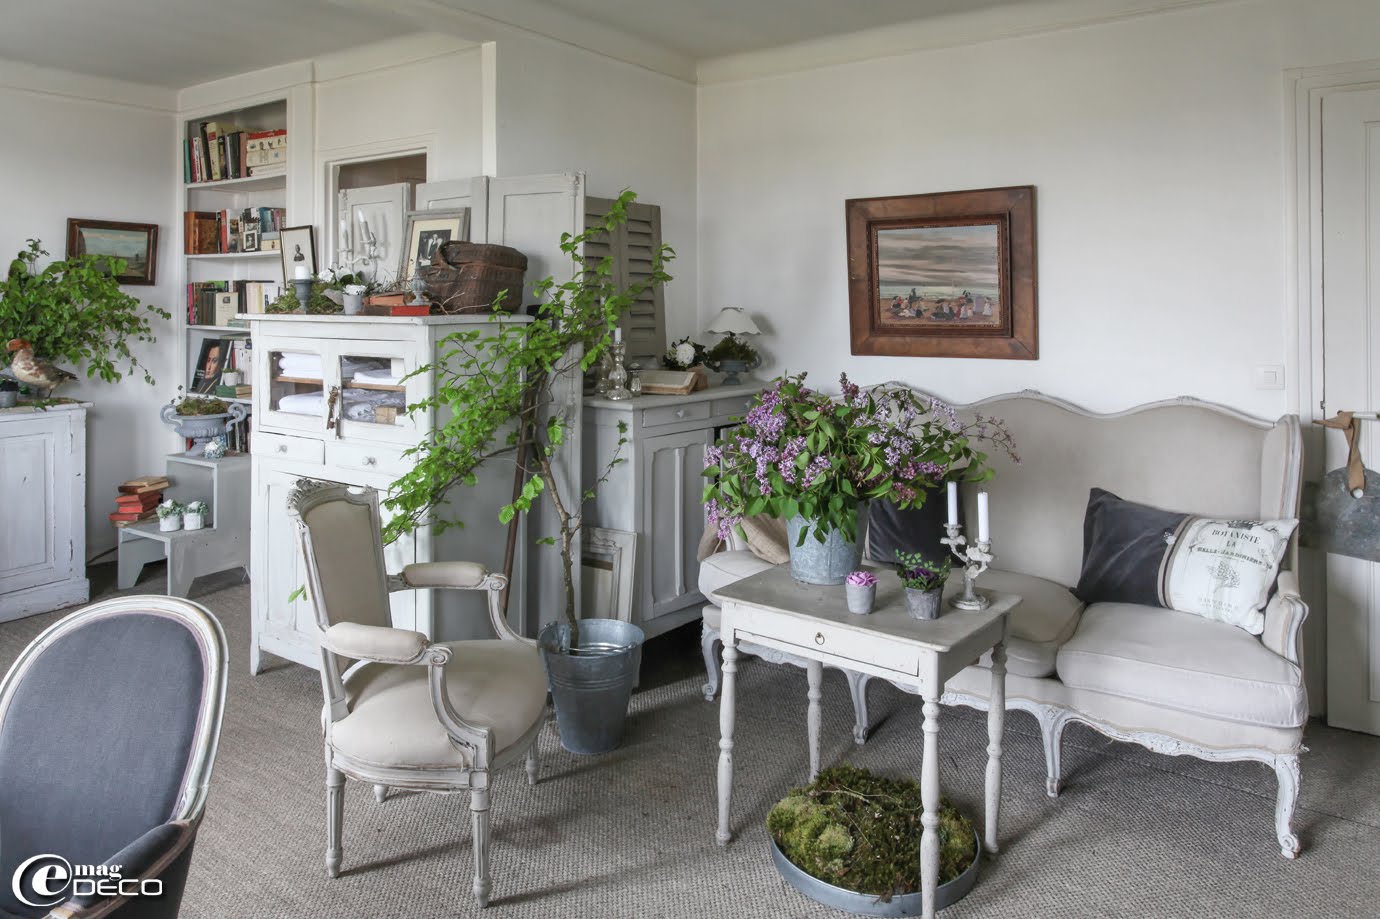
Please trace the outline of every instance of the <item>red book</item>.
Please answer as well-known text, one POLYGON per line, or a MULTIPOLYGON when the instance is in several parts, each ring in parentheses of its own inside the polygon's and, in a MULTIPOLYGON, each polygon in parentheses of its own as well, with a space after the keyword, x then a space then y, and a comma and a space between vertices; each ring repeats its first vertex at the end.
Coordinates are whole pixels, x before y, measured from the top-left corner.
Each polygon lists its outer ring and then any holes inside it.
POLYGON ((140 494, 122 495, 116 499, 117 510, 136 509, 146 509, 160 503, 163 494, 159 491, 140 494))
POLYGON ((115 512, 108 514, 108 519, 112 522, 135 522, 153 517, 156 512, 152 510, 147 511, 115 512))

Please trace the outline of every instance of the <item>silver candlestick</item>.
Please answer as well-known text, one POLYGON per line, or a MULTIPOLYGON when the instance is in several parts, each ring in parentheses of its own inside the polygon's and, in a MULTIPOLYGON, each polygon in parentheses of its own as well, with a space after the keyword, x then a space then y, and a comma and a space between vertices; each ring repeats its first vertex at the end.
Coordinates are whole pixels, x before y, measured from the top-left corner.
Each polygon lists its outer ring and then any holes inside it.
POLYGON ((980 540, 973 546, 968 546, 961 527, 955 524, 946 524, 947 537, 939 539, 941 544, 947 545, 963 566, 964 578, 964 590, 962 595, 951 599, 950 604, 957 609, 975 611, 984 609, 990 606, 990 600, 984 595, 975 590, 974 584, 977 578, 986 571, 994 557, 991 553, 991 540, 980 540))
POLYGON ((609 350, 612 356, 612 365, 608 375, 609 388, 604 397, 615 402, 633 398, 633 394, 626 386, 629 376, 625 366, 625 345, 621 342, 616 342, 609 346, 609 350))

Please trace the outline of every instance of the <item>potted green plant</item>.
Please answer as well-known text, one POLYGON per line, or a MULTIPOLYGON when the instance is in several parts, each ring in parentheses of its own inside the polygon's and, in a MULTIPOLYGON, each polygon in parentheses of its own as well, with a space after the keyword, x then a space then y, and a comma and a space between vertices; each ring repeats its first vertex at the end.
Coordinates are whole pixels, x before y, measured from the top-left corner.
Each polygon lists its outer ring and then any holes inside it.
POLYGON ((225 434, 235 425, 246 417, 247 411, 243 404, 227 402, 218 398, 192 394, 183 394, 179 386, 179 395, 162 409, 160 416, 164 422, 173 426, 176 433, 192 441, 192 446, 186 451, 185 456, 204 456, 208 443, 225 434))
POLYGON ((922 553, 899 550, 895 553, 895 568, 904 587, 908 614, 913 618, 921 620, 932 620, 938 618, 942 593, 952 566, 952 558, 947 556, 938 562, 927 559, 922 553))
MULTIPOLYGON (((141 372, 146 383, 153 384, 155 380, 133 351, 131 343, 156 341, 151 327, 153 318, 170 319, 170 313, 156 306, 145 304, 122 290, 116 278, 125 268, 125 260, 106 256, 82 255, 50 262, 40 269, 37 262, 49 255, 38 240, 32 238, 10 263, 8 271, 0 281, 0 340, 28 341, 37 357, 76 368, 84 365, 87 378, 118 383, 125 374, 141 372)), ((8 367, 9 353, 0 354, 8 367)))
MULTIPOLYGON (((560 248, 572 262, 571 276, 560 284, 551 276, 535 283, 534 294, 543 301, 531 323, 515 323, 498 298, 489 330, 472 328, 447 335, 440 348, 446 359, 415 371, 435 374, 435 394, 408 408, 412 412, 433 412, 448 419, 408 453, 414 468, 393 483, 384 504, 393 515, 384 532, 389 542, 427 522, 442 529, 454 524, 433 513, 459 485, 475 485, 480 468, 500 459, 517 463, 521 483, 513 501, 500 510, 503 525, 532 510, 544 496, 556 520, 555 534, 537 541, 558 547, 564 598, 562 619, 543 627, 538 639, 553 696, 562 745, 575 753, 602 753, 620 743, 627 703, 636 680, 643 634, 635 625, 612 619, 577 619, 573 574, 583 507, 598 487, 569 486, 562 472, 561 454, 575 422, 564 408, 570 383, 597 363, 612 345, 618 321, 642 292, 671 279, 663 267, 675 254, 665 245, 653 255, 645 276, 624 289, 612 279, 612 260, 585 258, 584 246, 617 230, 636 195, 625 191, 601 223, 576 236, 563 235, 560 248)), ((620 458, 616 456, 595 480, 600 484, 620 458)))
MULTIPOLYGON (((842 765, 822 770, 811 784, 793 790, 772 808, 767 818, 773 861, 785 880, 803 893, 831 907, 865 915, 902 916, 920 915, 921 907, 919 853, 924 811, 920 786, 915 780, 886 778, 854 766, 842 765)), ((948 907, 969 892, 976 881, 979 861, 978 837, 971 821, 947 801, 941 801, 938 826, 939 860, 935 909, 948 907)))
POLYGON ((673 342, 662 357, 662 364, 665 369, 685 371, 693 367, 704 363, 706 352, 702 344, 692 341, 688 336, 678 341, 673 342))
POLYGON ((172 499, 168 499, 158 505, 156 511, 159 521, 159 530, 165 532, 176 531, 182 529, 183 517, 186 509, 183 504, 172 499))
POLYGON ((209 511, 207 503, 199 499, 186 503, 183 519, 183 525, 186 530, 198 530, 203 528, 209 511))
POLYGON ((953 409, 937 400, 926 400, 904 386, 863 389, 841 375, 841 397, 833 398, 805 387, 803 374, 777 379, 758 395, 743 424, 724 433, 717 443, 706 449, 704 475, 711 479, 705 491, 707 519, 723 540, 743 517, 764 514, 786 520, 792 576, 806 583, 841 585, 849 572, 858 569, 861 556, 859 529, 870 500, 888 499, 903 509, 922 506, 929 492, 948 480, 984 481, 992 475, 985 454, 973 448, 973 441, 985 438, 1009 450, 1011 438, 999 421, 984 418, 965 425, 959 422, 953 409))
POLYGON ((724 385, 738 385, 741 381, 740 374, 749 373, 761 365, 761 357, 758 351, 746 341, 731 332, 705 352, 705 362, 712 370, 725 374, 724 385))

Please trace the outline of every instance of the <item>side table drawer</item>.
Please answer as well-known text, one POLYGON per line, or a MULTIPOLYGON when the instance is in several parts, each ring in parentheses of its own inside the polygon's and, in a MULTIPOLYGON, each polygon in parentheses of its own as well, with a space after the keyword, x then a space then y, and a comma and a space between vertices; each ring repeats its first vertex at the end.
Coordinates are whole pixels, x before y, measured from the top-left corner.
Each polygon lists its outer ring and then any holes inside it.
POLYGON ((647 427, 666 425, 684 421, 697 420, 703 420, 710 417, 710 405, 705 402, 694 402, 681 406, 665 406, 643 410, 642 416, 643 425, 647 427))
POLYGON ((324 463, 324 445, 321 439, 285 436, 261 431, 254 431, 252 441, 252 453, 256 455, 316 464, 324 463))
POLYGON ((714 416, 724 416, 741 417, 746 415, 754 403, 756 397, 750 396, 741 396, 727 399, 717 399, 712 402, 712 412, 714 416))
POLYGON ((866 636, 825 623, 811 624, 807 634, 800 630, 798 620, 785 620, 785 628, 772 628, 770 623, 755 615, 752 622, 737 630, 738 637, 745 641, 776 646, 794 646, 813 653, 827 655, 846 668, 848 661, 856 662, 914 677, 919 671, 919 661, 915 649, 897 645, 881 636, 866 636))
POLYGON ((344 443, 328 443, 326 452, 329 465, 362 470, 368 472, 390 472, 398 471, 402 465, 402 450, 378 445, 364 445, 344 443))

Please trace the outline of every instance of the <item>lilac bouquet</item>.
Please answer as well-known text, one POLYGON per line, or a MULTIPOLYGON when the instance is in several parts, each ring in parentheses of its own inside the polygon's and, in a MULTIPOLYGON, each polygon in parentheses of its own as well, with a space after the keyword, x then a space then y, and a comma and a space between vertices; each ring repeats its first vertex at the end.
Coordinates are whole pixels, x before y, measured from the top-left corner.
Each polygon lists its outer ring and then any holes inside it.
POLYGON ((979 418, 965 427, 950 406, 900 386, 864 389, 841 375, 841 396, 834 398, 804 386, 805 374, 780 378, 760 394, 741 425, 725 432, 718 442, 705 450, 705 476, 711 480, 705 491, 707 518, 723 540, 742 517, 766 514, 786 521, 798 516, 804 520, 797 546, 810 534, 823 543, 831 530, 838 530, 845 541, 855 542, 859 504, 886 498, 902 508, 920 507, 929 492, 948 480, 983 481, 992 475, 983 453, 973 448, 971 440, 988 439, 1013 454, 1010 436, 996 419, 979 418))

